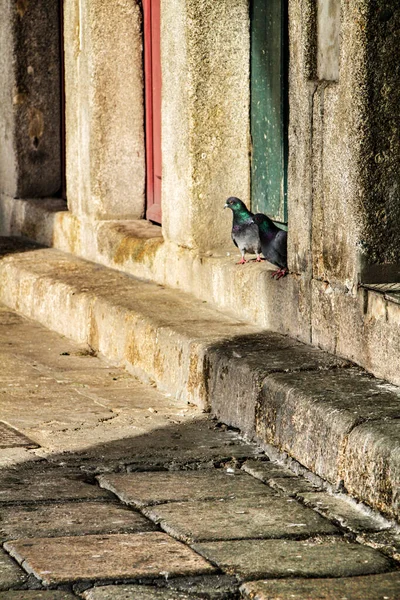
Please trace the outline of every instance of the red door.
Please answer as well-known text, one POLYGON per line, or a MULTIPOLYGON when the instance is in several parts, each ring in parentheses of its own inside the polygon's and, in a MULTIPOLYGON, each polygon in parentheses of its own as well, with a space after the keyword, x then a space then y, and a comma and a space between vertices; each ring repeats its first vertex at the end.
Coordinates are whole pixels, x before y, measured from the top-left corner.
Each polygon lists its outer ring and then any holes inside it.
POLYGON ((160 0, 143 0, 144 16, 144 44, 145 96, 146 126, 146 177, 147 199, 146 218, 161 224, 161 179, 162 175, 161 154, 161 77, 160 32, 160 0))

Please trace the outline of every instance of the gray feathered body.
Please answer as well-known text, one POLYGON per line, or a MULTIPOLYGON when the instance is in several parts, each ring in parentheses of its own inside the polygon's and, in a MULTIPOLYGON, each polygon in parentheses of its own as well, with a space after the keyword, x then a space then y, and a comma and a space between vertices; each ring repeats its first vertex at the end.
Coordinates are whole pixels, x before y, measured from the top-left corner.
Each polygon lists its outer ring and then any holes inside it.
POLYGON ((261 254, 261 247, 258 227, 252 219, 247 222, 240 224, 233 223, 231 235, 233 242, 240 250, 243 257, 246 253, 255 254, 261 254))
POLYGON ((287 269, 287 232, 278 227, 264 214, 259 213, 254 216, 254 220, 259 229, 260 241, 262 254, 267 260, 281 269, 287 269))

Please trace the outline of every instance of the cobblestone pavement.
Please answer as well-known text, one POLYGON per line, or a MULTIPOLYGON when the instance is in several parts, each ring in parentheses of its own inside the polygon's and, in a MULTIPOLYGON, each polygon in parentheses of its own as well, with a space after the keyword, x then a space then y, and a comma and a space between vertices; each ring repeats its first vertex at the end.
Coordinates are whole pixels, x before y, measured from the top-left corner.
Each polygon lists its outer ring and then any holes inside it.
POLYGON ((65 600, 78 597, 88 600, 174 600, 254 598, 260 600, 345 600, 400 600, 400 535, 395 526, 341 494, 333 494, 320 482, 295 475, 287 466, 270 461, 260 449, 243 441, 237 433, 216 422, 197 409, 144 384, 62 337, 0 306, 0 539, 0 600, 65 600))

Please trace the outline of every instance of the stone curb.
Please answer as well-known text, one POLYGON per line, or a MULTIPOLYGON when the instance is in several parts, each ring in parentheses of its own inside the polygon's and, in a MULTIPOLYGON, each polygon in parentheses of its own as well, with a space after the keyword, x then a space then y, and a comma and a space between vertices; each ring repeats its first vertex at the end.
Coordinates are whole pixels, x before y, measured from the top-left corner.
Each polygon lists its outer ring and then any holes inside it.
MULTIPOLYGON (((344 485, 351 494, 392 518, 400 515, 400 394, 397 388, 376 379, 339 358, 285 336, 265 331, 223 313, 185 293, 147 282, 52 249, 23 247, 21 243, 11 239, 12 253, 0 259, 0 300, 17 311, 78 342, 84 343, 143 379, 154 381, 160 389, 210 410, 222 421, 241 430, 247 436, 264 445, 272 444, 330 483, 344 485)), ((0 245, 0 254, 7 254, 9 241, 3 239, 3 252, 0 245)))

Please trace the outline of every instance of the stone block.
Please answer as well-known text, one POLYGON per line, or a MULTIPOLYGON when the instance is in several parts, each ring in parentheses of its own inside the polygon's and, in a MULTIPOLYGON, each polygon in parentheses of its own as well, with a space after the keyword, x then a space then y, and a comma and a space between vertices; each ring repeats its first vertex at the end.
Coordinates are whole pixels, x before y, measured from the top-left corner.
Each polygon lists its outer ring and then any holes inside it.
POLYGON ((225 572, 236 576, 241 580, 247 580, 267 578, 302 577, 343 577, 379 573, 387 571, 392 567, 391 561, 372 549, 337 538, 321 538, 302 540, 283 539, 222 541, 197 544, 193 546, 197 551, 218 566, 225 572))
POLYGON ((116 586, 105 586, 93 588, 84 592, 83 597, 87 600, 171 600, 190 600, 193 596, 174 591, 164 588, 158 588, 153 586, 137 585, 120 585, 116 586))
POLYGON ((256 433, 258 441, 273 444, 283 451, 287 452, 311 471, 335 484, 343 478, 342 467, 348 436, 354 427, 364 420, 395 420, 400 414, 400 404, 398 395, 393 391, 384 387, 380 381, 357 369, 338 369, 333 371, 280 374, 270 375, 265 381, 257 409, 256 424, 256 433))
POLYGON ((273 462, 262 460, 259 461, 255 460, 248 460, 243 464, 242 469, 249 474, 265 483, 269 483, 270 480, 277 477, 280 478, 294 478, 296 477, 295 473, 286 467, 273 462))
POLYGON ((0 548, 0 590, 8 590, 14 588, 19 587, 25 583, 27 579, 26 573, 20 569, 16 563, 0 548))
MULTIPOLYGON (((387 421, 382 420, 381 422, 362 423, 349 434, 345 453, 342 464, 342 478, 347 491, 391 517, 399 518, 400 514, 400 424, 399 420, 387 421)), ((400 397, 396 397, 400 403, 400 397)))
POLYGON ((140 3, 124 1, 112 7, 100 1, 95 1, 83 7, 72 1, 65 5, 64 20, 66 119, 66 168, 67 190, 69 208, 74 214, 97 219, 124 218, 142 218, 144 210, 145 163, 142 46, 142 20, 140 3), (129 61, 123 60, 127 56, 131 57, 129 61))
POLYGON ((2 191, 13 197, 46 196, 55 194, 61 187, 60 90, 60 58, 59 5, 51 1, 29 4, 17 4, 2 0, 1 11, 2 16, 0 37, 2 41, 0 56, 0 103, 2 107, 0 122, 0 134, 3 141, 0 150, 0 186, 2 191))
POLYGON ((230 473, 225 470, 208 469, 200 471, 166 472, 151 472, 120 474, 108 474, 97 477, 101 486, 113 492, 125 503, 139 508, 144 506, 168 502, 205 500, 219 498, 250 497, 268 493, 268 487, 239 471, 230 473))
POLYGON ((35 537, 53 537, 98 534, 130 533, 154 530, 154 525, 147 519, 140 514, 124 507, 109 502, 105 503, 99 502, 68 502, 59 504, 24 506, 0 507, 0 539, 5 540, 13 540, 18 538, 35 537))
POLYGON ((92 398, 86 398, 73 388, 65 389, 65 385, 55 384, 50 384, 37 387, 27 387, 8 390, 0 387, 0 397, 2 401, 0 409, 0 417, 15 427, 27 430, 55 428, 62 429, 73 426, 77 427, 94 425, 111 418, 114 414, 107 408, 99 405, 92 398))
POLYGON ((237 336, 232 340, 224 340, 207 348, 208 386, 213 412, 220 420, 238 428, 246 435, 253 436, 256 424, 256 415, 257 405, 261 402, 260 395, 264 380, 269 374, 281 371, 300 372, 306 370, 322 371, 328 369, 346 366, 346 362, 310 346, 276 333, 267 332, 250 335, 237 336))
POLYGON ((205 575, 207 576, 181 577, 170 580, 164 587, 145 585, 127 585, 95 587, 83 593, 83 597, 87 600, 189 600, 201 599, 204 600, 228 600, 232 598, 236 598, 238 591, 238 583, 236 579, 225 575, 205 575))
POLYGON ((257 496, 245 498, 225 499, 201 502, 191 501, 183 503, 179 502, 145 508, 143 512, 162 527, 166 531, 175 537, 188 542, 207 540, 219 540, 268 538, 310 536, 316 534, 336 533, 336 528, 313 511, 302 506, 293 500, 275 496, 272 491, 265 496, 257 496))
POLYGON ((17 430, 11 427, 7 424, 0 421, 0 449, 5 448, 19 447, 32 448, 36 448, 39 446, 36 443, 17 430))
POLYGON ((310 598, 317 598, 321 600, 335 600, 345 598, 349 600, 376 600, 380 598, 387 600, 396 600, 400 594, 400 576, 398 572, 382 574, 329 579, 330 578, 318 579, 287 579, 249 582, 242 585, 241 590, 245 598, 256 598, 260 600, 303 600, 310 598))
POLYGON ((73 600, 76 596, 68 592, 61 591, 55 590, 26 590, 21 591, 14 591, 0 592, 0 600, 73 600))
POLYGON ((302 492, 300 495, 305 505, 311 507, 319 513, 335 523, 355 533, 359 532, 380 531, 389 527, 389 524, 379 517, 368 514, 367 510, 361 506, 359 506, 347 496, 343 494, 333 495, 325 493, 302 492))
POLYGON ((233 193, 248 202, 249 186, 249 38, 247 1, 238 0, 232 5, 207 1, 201 5, 193 0, 164 5, 161 30, 162 47, 163 97, 162 113, 163 197, 169 200, 163 204, 163 229, 167 238, 180 245, 205 252, 211 248, 220 247, 229 242, 230 218, 222 212, 224 200, 233 193))
POLYGON ((234 464, 248 458, 253 458, 262 452, 253 445, 245 442, 233 431, 223 431, 216 429, 214 423, 210 422, 207 418, 197 417, 185 423, 176 423, 173 418, 170 423, 163 422, 162 427, 153 428, 150 424, 147 430, 143 428, 136 435, 132 435, 132 429, 127 431, 127 437, 116 439, 110 444, 99 445, 86 448, 71 458, 72 463, 76 463, 79 467, 82 461, 92 469, 99 469, 101 473, 107 465, 124 464, 129 471, 139 471, 188 469, 218 466, 233 462, 234 464))
POLYGON ((19 563, 23 562, 26 570, 35 575, 44 585, 50 585, 94 580, 99 581, 114 581, 124 579, 165 578, 188 575, 212 573, 216 570, 211 564, 183 544, 163 533, 150 532, 148 533, 104 535, 89 535, 77 537, 45 538, 30 538, 7 542, 4 547, 19 563))
POLYGON ((110 493, 95 486, 85 482, 85 475, 78 472, 69 472, 63 468, 45 467, 40 463, 23 469, 15 468, 2 472, 0 476, 0 504, 7 503, 20 503, 65 500, 106 500, 111 498, 110 493))

